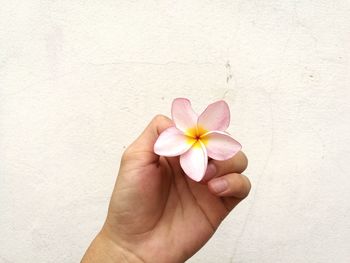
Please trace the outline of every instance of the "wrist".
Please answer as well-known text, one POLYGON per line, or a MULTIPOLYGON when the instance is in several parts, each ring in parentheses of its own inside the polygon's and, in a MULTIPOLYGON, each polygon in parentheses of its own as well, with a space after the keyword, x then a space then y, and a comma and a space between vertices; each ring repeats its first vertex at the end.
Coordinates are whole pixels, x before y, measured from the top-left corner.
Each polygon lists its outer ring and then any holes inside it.
POLYGON ((144 263, 144 261, 140 258, 127 249, 121 246, 116 243, 111 239, 102 231, 95 237, 95 238, 87 250, 81 262, 82 263, 94 263, 101 262, 110 263, 114 262, 127 263, 144 263))

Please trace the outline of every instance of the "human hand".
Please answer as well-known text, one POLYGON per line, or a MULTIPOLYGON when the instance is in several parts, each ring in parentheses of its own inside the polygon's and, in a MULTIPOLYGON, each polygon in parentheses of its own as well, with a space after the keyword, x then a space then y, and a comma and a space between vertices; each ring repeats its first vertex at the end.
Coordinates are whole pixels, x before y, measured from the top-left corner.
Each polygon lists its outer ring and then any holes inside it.
POLYGON ((180 166, 178 157, 167 158, 156 155, 153 150, 154 144, 161 132, 173 125, 172 121, 164 116, 160 115, 155 117, 137 140, 127 148, 123 155, 117 180, 112 196, 106 221, 101 231, 94 240, 84 256, 82 262, 184 262, 201 248, 209 239, 222 221, 236 205, 248 195, 251 186, 248 178, 241 174, 247 168, 247 159, 243 152, 238 153, 230 159, 225 161, 210 160, 206 174, 201 183, 194 182, 184 174, 180 166))

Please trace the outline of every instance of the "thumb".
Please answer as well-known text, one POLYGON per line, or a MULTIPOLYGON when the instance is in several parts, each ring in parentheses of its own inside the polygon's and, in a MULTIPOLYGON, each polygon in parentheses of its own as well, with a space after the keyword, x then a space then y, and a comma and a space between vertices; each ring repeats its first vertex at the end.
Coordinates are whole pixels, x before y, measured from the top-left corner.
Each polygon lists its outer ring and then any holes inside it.
POLYGON ((141 134, 126 150, 123 157, 129 159, 134 157, 141 156, 147 163, 152 162, 156 162, 159 160, 159 156, 154 153, 154 145, 161 132, 170 127, 174 125, 171 119, 163 115, 156 115, 141 134))

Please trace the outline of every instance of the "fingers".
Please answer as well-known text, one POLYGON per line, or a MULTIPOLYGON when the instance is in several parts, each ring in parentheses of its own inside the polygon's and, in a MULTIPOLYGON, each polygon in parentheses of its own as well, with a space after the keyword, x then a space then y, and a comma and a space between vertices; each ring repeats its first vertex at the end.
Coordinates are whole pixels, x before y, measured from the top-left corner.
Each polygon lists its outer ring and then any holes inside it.
POLYGON ((243 199, 248 195, 251 188, 251 184, 248 178, 244 175, 236 173, 232 173, 230 174, 226 174, 226 175, 215 178, 208 182, 208 186, 210 191, 216 195, 223 197, 234 197, 239 199, 243 199))
POLYGON ((248 160, 245 154, 241 151, 229 159, 224 161, 210 160, 208 165, 207 170, 202 182, 207 182, 213 178, 219 176, 220 176, 231 173, 241 173, 246 169, 248 164, 248 160))
POLYGON ((128 155, 128 153, 143 152, 148 152, 153 153, 153 148, 156 141, 159 136, 160 133, 166 129, 174 125, 172 121, 172 120, 165 116, 161 115, 156 115, 142 133, 126 150, 124 155, 128 155))
POLYGON ((230 211, 241 201, 249 194, 251 188, 251 184, 249 180, 245 175, 241 174, 247 167, 248 163, 247 156, 241 151, 230 159, 225 161, 221 161, 211 160, 208 166, 207 172, 204 178, 204 183, 207 182, 209 190, 215 195, 222 197, 222 200, 227 210, 230 211))
POLYGON ((229 213, 232 209, 236 206, 246 197, 247 197, 249 193, 251 188, 251 184, 248 178, 241 174, 233 173, 229 174, 216 178, 212 179, 208 184, 208 188, 213 194, 218 196, 222 198, 222 201, 226 208, 229 213))

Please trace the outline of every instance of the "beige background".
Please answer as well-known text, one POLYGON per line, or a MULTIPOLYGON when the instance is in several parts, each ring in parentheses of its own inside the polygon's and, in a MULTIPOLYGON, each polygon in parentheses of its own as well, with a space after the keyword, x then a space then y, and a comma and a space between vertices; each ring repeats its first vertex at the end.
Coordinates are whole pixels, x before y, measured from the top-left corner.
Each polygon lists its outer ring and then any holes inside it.
POLYGON ((241 143, 251 162, 246 173, 254 184, 250 196, 227 218, 207 245, 187 262, 350 262, 350 180, 349 176, 350 146, 350 76, 350 2, 342 0, 328 1, 99 1, 57 1, 13 0, 0 2, 0 262, 78 262, 92 238, 102 225, 123 150, 139 133, 154 115, 160 113, 169 115, 171 102, 176 97, 189 97, 198 111, 217 99, 225 99, 230 105, 232 116, 230 131, 241 143))

